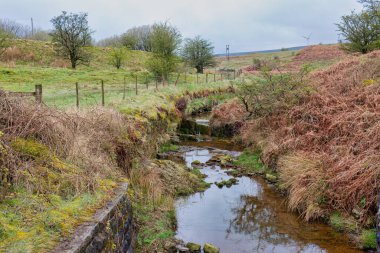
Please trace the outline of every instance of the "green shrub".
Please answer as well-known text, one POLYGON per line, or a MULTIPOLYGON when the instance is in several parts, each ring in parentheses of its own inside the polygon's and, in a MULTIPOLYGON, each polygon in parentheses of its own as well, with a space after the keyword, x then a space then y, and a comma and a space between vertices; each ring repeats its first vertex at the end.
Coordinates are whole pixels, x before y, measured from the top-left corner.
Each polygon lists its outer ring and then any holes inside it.
POLYGON ((306 96, 311 92, 311 88, 306 83, 304 79, 310 70, 309 66, 303 66, 300 72, 296 74, 287 73, 285 74, 275 74, 266 68, 263 68, 260 78, 251 79, 236 83, 240 88, 237 95, 249 115, 249 117, 256 118, 267 116, 275 112, 286 109, 298 103, 302 98, 306 96))

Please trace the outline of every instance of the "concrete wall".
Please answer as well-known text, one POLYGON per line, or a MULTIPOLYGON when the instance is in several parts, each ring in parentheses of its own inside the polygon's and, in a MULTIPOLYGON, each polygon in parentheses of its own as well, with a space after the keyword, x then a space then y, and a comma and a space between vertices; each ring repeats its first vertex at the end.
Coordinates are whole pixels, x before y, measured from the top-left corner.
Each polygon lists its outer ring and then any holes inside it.
POLYGON ((133 222, 132 207, 127 195, 128 184, 124 184, 119 188, 117 189, 114 199, 108 203, 105 207, 98 211, 94 216, 94 220, 81 225, 74 233, 70 239, 63 242, 51 252, 56 253, 94 253, 103 252, 132 253, 136 236, 136 230, 133 222))

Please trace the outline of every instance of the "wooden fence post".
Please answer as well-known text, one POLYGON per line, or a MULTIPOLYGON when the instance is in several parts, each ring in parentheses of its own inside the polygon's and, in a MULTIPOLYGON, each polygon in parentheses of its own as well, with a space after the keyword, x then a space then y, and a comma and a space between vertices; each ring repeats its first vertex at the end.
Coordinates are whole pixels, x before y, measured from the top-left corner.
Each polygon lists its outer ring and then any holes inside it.
POLYGON ((76 83, 76 105, 78 109, 79 107, 79 86, 77 81, 76 83))
POLYGON ((36 85, 35 86, 35 98, 37 103, 41 104, 42 102, 42 85, 40 84, 36 85))
POLYGON ((234 75, 233 76, 235 81, 236 77, 236 70, 234 68, 234 75))
POLYGON ((158 90, 158 77, 156 76, 155 80, 156 90, 158 90))
POLYGON ((145 80, 147 90, 149 88, 148 77, 146 75, 145 80))
POLYGON ((208 73, 206 73, 206 83, 208 83, 208 73))
POLYGON ((223 81, 223 73, 220 74, 221 78, 220 80, 223 81))
POLYGON ((126 96, 126 76, 124 76, 123 85, 123 100, 125 100, 126 96))
POLYGON ((138 95, 138 79, 137 74, 135 78, 135 83, 136 95, 138 95))
POLYGON ((216 73, 214 73, 214 82, 216 82, 216 73))
POLYGON ((105 106, 105 99, 104 86, 104 82, 105 81, 101 80, 101 85, 102 99, 102 106, 105 106))
POLYGON ((185 81, 183 82, 187 83, 187 72, 185 70, 185 81))
POLYGON ((197 72, 196 77, 196 82, 198 85, 199 81, 199 74, 197 72))

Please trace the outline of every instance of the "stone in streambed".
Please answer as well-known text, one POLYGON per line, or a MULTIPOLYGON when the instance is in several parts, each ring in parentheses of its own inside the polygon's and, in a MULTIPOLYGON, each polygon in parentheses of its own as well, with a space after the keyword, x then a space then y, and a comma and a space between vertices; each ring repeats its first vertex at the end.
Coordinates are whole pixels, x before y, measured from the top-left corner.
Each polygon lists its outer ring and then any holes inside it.
POLYGON ((274 183, 277 181, 277 177, 274 175, 267 173, 265 176, 265 177, 269 182, 274 183))
POLYGON ((189 242, 189 243, 186 244, 186 246, 190 251, 190 253, 200 253, 201 251, 201 245, 194 243, 189 242))
POLYGON ((211 244, 207 243, 204 246, 203 251, 204 249, 204 253, 218 253, 220 252, 219 248, 218 248, 215 246, 211 244))
POLYGON ((179 253, 189 253, 190 251, 188 250, 190 249, 181 245, 177 245, 177 249, 179 253))

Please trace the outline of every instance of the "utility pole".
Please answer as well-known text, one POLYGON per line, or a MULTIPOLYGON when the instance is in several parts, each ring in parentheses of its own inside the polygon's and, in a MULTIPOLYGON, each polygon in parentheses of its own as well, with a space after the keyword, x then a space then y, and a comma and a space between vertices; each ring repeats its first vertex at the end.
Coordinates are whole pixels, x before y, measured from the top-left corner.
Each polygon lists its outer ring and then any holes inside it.
POLYGON ((33 18, 31 18, 31 31, 32 37, 34 34, 34 27, 33 18))
POLYGON ((228 61, 229 61, 230 55, 230 45, 226 45, 226 56, 228 61))

